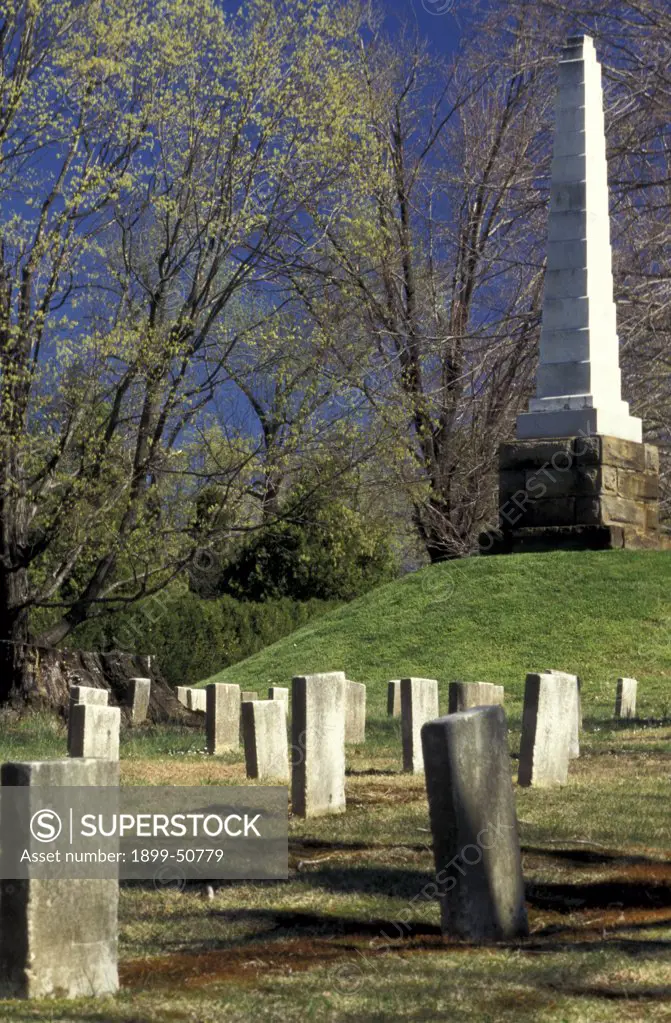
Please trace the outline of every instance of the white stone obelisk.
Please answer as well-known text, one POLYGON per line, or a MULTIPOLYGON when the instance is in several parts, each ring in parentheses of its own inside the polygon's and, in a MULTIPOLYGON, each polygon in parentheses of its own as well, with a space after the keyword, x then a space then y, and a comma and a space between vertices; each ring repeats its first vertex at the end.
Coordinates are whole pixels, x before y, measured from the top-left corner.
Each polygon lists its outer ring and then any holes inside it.
POLYGON ((536 395, 529 403, 529 411, 517 417, 518 439, 567 437, 598 434, 641 443, 642 421, 630 415, 628 403, 622 400, 611 257, 606 154, 601 77, 593 41, 588 35, 568 37, 560 62, 552 168, 547 259, 536 395))

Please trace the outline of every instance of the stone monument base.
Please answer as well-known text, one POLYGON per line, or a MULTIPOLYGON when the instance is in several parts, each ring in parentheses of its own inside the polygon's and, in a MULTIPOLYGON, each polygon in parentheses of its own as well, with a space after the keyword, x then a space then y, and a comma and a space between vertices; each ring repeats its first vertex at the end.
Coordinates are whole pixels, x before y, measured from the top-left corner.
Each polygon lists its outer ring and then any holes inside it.
POLYGON ((607 436, 592 435, 568 438, 521 440, 501 446, 499 450, 499 528, 480 535, 480 549, 483 554, 535 552, 560 549, 671 548, 671 539, 659 526, 659 455, 656 446, 607 436))

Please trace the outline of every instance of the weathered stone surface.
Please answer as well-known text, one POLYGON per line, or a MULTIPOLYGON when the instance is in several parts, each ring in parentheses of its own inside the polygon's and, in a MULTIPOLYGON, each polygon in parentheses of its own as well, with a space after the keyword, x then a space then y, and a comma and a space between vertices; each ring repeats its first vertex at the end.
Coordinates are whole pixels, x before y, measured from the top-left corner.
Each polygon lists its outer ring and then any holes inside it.
POLYGON ((644 530, 646 525, 646 514, 644 505, 640 502, 626 499, 617 495, 609 495, 603 494, 600 498, 600 518, 605 524, 616 523, 614 524, 632 525, 644 530))
POLYGON ((345 741, 346 679, 342 671, 294 678, 292 684, 292 750, 292 808, 295 815, 306 817, 345 812, 345 741))
POLYGON ((189 710, 201 713, 206 713, 207 706, 206 701, 206 692, 204 688, 187 688, 187 706, 189 710))
POLYGON ((258 779, 272 779, 278 782, 287 782, 289 778, 289 768, 286 711, 281 700, 259 700, 242 702, 242 724, 247 777, 258 779))
POLYGON ((646 450, 655 446, 628 441, 609 435, 599 435, 584 438, 575 444, 576 458, 579 463, 608 465, 620 469, 643 471, 647 468, 648 462, 654 458, 652 450, 648 456, 646 450))
POLYGON ((523 935, 528 931, 516 814, 512 784, 505 714, 501 706, 489 706, 452 714, 424 724, 421 731, 437 883, 441 905, 441 926, 444 934, 475 942, 500 941, 523 935))
POLYGON ((131 723, 136 724, 142 723, 146 720, 150 701, 151 679, 138 677, 130 679, 129 694, 129 703, 131 714, 131 723))
POLYGON ((210 683, 205 687, 206 701, 206 724, 207 750, 210 755, 214 755, 239 748, 241 721, 241 708, 240 689, 238 685, 222 683, 210 683))
POLYGON ((594 550, 621 549, 625 547, 646 546, 659 547, 664 541, 649 537, 637 543, 628 531, 625 544, 625 531, 622 526, 531 527, 499 532, 492 531, 479 535, 480 554, 491 555, 514 553, 534 553, 552 550, 594 550))
POLYGON ((622 498, 637 502, 641 500, 656 501, 659 497, 659 478, 657 473, 645 473, 622 470, 617 470, 617 490, 622 498))
POLYGON ((465 711, 477 707, 493 705, 502 705, 504 701, 504 686, 486 682, 467 682, 455 681, 449 683, 448 698, 448 710, 449 714, 465 711))
POLYGON ((76 704, 85 703, 93 705, 104 706, 108 706, 109 691, 105 689, 96 688, 80 685, 73 685, 70 689, 70 695, 68 709, 68 727, 67 746, 68 754, 70 754, 72 735, 72 709, 76 704))
POLYGON ((400 680, 392 680, 388 682, 387 693, 387 715, 390 717, 401 717, 401 695, 400 680))
POLYGON ((517 472, 528 470, 536 470, 546 467, 550 469, 560 466, 567 466, 573 463, 574 450, 573 439, 564 439, 519 441, 503 444, 499 447, 499 470, 511 470, 517 472))
POLYGON ((73 685, 70 690, 70 701, 71 705, 85 703, 90 705, 107 706, 109 702, 109 691, 105 689, 94 688, 81 685, 73 685))
POLYGON ((182 687, 176 687, 175 693, 178 701, 184 708, 188 708, 188 694, 189 690, 188 687, 180 686, 182 687))
POLYGON ((501 471, 499 494, 499 528, 480 536, 480 550, 485 554, 530 552, 554 549, 616 549, 624 547, 651 549, 669 546, 668 537, 659 529, 658 508, 658 474, 652 469, 643 467, 655 464, 654 453, 647 451, 648 446, 610 437, 592 436, 541 442, 529 441, 507 446, 503 461, 508 468, 501 471), (525 486, 513 491, 512 483, 518 480, 521 473, 525 474, 525 486), (541 453, 547 458, 542 466, 528 467, 541 453))
POLYGON ((347 680, 346 695, 345 743, 350 744, 365 743, 366 703, 366 688, 364 684, 347 680))
MULTIPOLYGON (((30 999, 54 996, 70 998, 111 994, 118 990, 117 953, 118 907, 118 883, 117 879, 93 880, 39 880, 29 879, 0 881, 0 983, 3 995, 30 999)), ((74 759, 29 763, 4 763, 0 777, 3 786, 30 786, 41 788, 60 786, 119 786, 119 761, 74 759)), ((44 852, 44 846, 32 837, 28 820, 3 820, 3 827, 11 826, 14 834, 25 833, 24 840, 16 846, 36 852, 44 852)))
POLYGON ((268 692, 268 699, 273 700, 282 701, 287 705, 289 701, 289 687, 279 687, 275 686, 273 687, 269 687, 268 692))
POLYGON ((619 719, 631 719, 636 717, 637 688, 638 684, 636 679, 628 678, 621 678, 617 679, 615 710, 615 717, 619 719))
POLYGON ((576 721, 576 687, 570 680, 553 674, 528 674, 526 678, 518 779, 520 785, 541 787, 566 784, 568 777, 569 754, 576 721))
POLYGON ((404 772, 422 773, 424 769, 421 738, 421 728, 426 722, 439 717, 438 681, 421 678, 403 678, 401 682, 401 704, 403 763, 404 772))
POLYGON ((556 676, 567 680, 571 685, 575 686, 575 695, 574 718, 573 726, 571 731, 569 749, 569 759, 577 759, 580 755, 580 733, 582 725, 581 683, 577 675, 553 669, 548 669, 543 673, 556 676))
POLYGON ((88 704, 76 704, 72 706, 69 756, 73 757, 92 758, 119 761, 120 708, 111 707, 88 704))

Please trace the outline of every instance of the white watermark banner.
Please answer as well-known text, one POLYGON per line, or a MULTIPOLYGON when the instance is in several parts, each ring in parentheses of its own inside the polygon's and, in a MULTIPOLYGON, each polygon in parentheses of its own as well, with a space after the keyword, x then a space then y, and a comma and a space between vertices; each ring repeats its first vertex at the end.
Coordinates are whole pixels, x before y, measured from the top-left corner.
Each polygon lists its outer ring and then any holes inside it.
POLYGON ((288 877, 288 796, 286 787, 95 787, 62 787, 4 786, 0 791, 0 879, 84 879, 111 878, 161 881, 220 879, 271 879, 288 877))

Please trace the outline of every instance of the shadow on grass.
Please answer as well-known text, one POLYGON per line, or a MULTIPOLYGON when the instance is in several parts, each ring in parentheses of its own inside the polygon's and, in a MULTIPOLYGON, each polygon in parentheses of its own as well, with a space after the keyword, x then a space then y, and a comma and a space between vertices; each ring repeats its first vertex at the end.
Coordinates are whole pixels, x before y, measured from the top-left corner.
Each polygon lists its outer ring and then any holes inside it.
POLYGON ((551 909, 559 913, 572 913, 579 909, 605 909, 609 908, 628 909, 658 909, 671 907, 671 886, 652 882, 634 882, 606 881, 599 882, 571 884, 553 883, 540 884, 530 883, 526 884, 526 900, 532 907, 543 909, 551 909))
POLYGON ((592 864, 634 866, 639 865, 653 868, 667 867, 669 871, 669 878, 671 882, 671 864, 668 860, 652 858, 636 854, 629 855, 621 852, 604 852, 588 849, 557 849, 524 845, 520 848, 523 854, 533 855, 547 859, 563 860, 578 864, 592 864))

